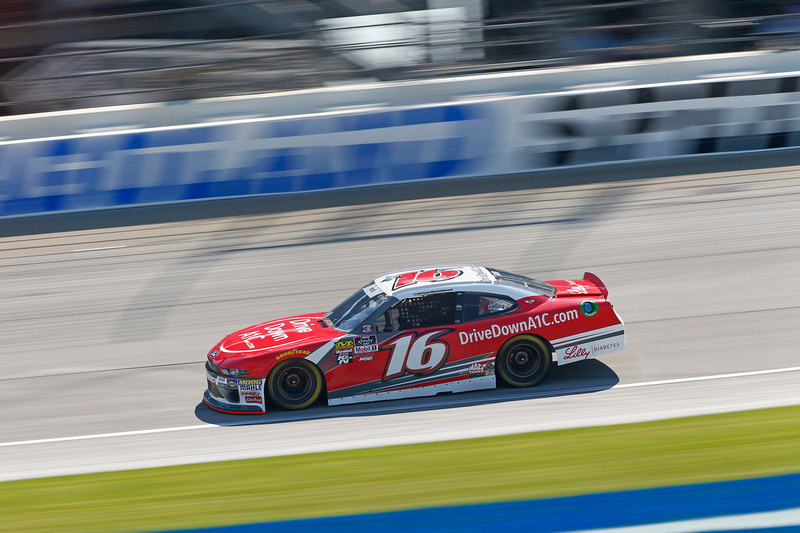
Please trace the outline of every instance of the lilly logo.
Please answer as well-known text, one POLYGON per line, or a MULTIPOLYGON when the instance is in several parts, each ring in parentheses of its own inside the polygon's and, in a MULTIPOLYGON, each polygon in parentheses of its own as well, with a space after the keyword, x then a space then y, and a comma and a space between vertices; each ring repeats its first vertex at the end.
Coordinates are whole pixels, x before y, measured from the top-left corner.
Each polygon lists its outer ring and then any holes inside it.
POLYGON ((590 355, 590 351, 582 347, 573 346, 565 350, 564 360, 571 359, 581 359, 586 357, 590 355))

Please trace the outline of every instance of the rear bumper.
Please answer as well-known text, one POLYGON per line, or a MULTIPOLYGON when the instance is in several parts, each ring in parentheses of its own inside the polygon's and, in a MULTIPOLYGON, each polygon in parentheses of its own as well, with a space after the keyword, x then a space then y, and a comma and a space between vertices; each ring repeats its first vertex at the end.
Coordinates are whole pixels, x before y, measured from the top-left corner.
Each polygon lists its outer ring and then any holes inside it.
POLYGON ((556 352, 556 361, 559 366, 595 357, 607 353, 624 349, 626 345, 624 324, 620 321, 617 325, 596 329, 552 341, 553 346, 556 352))

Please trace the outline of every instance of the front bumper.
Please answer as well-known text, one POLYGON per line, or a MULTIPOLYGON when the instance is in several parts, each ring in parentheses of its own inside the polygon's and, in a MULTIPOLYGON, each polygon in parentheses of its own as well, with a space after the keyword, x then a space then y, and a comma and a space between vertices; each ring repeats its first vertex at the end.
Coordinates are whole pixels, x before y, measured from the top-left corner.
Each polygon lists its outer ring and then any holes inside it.
POLYGON ((207 389, 204 393, 203 401, 211 408, 218 411, 229 413, 241 413, 256 414, 265 413, 264 378, 256 378, 236 379, 223 376, 214 372, 206 361, 207 389))

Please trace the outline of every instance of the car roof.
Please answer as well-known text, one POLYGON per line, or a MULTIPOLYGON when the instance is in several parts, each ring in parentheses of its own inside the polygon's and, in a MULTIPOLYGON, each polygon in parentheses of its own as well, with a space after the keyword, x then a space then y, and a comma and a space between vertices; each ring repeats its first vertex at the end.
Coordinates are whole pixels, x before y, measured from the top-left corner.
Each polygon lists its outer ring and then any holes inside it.
POLYGON ((515 298, 519 298, 539 293, 526 287, 514 286, 499 282, 487 268, 475 265, 447 265, 395 271, 378 277, 373 281, 383 293, 400 298, 406 298, 434 292, 444 292, 464 290, 476 290, 507 295, 515 298))

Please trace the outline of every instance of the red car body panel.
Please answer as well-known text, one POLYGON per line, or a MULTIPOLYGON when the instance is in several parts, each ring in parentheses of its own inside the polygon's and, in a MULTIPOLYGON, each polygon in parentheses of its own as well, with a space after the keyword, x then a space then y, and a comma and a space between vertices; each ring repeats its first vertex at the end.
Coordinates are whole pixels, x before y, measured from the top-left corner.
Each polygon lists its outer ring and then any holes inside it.
POLYGON ((360 323, 353 331, 338 329, 321 313, 279 319, 252 326, 228 335, 209 352, 207 370, 209 386, 204 400, 212 408, 227 412, 263 412, 267 409, 266 388, 271 369, 287 358, 303 358, 317 365, 324 376, 328 404, 339 404, 496 387, 495 359, 504 342, 520 336, 535 336, 545 340, 556 364, 563 365, 625 348, 624 325, 607 298, 608 290, 596 275, 587 272, 582 279, 536 282, 524 287, 516 285, 517 280, 507 273, 468 265, 402 271, 381 276, 362 290, 387 308, 395 309, 404 301, 447 301, 454 318, 447 323, 393 329, 373 316, 360 323), (496 297, 495 307, 504 309, 468 311, 469 303, 482 296, 496 297))
POLYGON ((212 359, 221 368, 242 368, 249 372, 248 376, 265 376, 276 363, 287 357, 302 357, 327 342, 342 336, 342 333, 323 325, 324 312, 274 320, 255 325, 230 334, 214 347, 213 351, 218 351, 218 355, 212 359))

